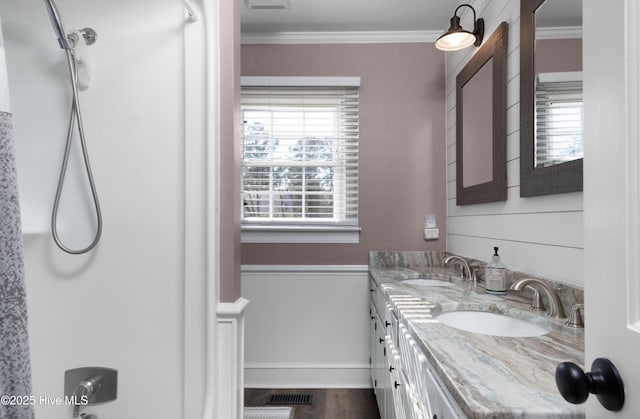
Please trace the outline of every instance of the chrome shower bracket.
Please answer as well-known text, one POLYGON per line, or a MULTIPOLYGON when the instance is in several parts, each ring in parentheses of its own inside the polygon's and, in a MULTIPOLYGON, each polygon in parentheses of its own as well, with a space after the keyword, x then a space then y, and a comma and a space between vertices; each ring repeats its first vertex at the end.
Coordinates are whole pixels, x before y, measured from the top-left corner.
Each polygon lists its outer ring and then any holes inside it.
POLYGON ((97 34, 95 30, 91 28, 87 27, 80 30, 80 31, 87 45, 93 45, 97 40, 97 34))
MULTIPOLYGON (((86 27, 77 31, 82 35, 82 37, 86 45, 93 45, 97 40, 97 33, 93 28, 86 27)), ((76 33, 71 33, 66 36, 74 48, 80 40, 76 33)))

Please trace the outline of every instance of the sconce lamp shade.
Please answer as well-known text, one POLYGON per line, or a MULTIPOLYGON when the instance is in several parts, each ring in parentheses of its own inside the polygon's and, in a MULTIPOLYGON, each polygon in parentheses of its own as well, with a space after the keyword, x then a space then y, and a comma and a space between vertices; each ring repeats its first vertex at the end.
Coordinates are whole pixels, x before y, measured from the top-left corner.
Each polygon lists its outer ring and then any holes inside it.
POLYGON ((436 41, 435 47, 444 51, 454 51, 466 48, 471 45, 479 46, 481 45, 484 33, 484 19, 476 19, 475 11, 471 5, 463 4, 456 8, 454 15, 450 20, 450 26, 446 33, 439 37, 436 41), (460 19, 457 15, 458 10, 463 6, 470 7, 473 13, 474 25, 473 33, 464 29, 460 24, 460 19))

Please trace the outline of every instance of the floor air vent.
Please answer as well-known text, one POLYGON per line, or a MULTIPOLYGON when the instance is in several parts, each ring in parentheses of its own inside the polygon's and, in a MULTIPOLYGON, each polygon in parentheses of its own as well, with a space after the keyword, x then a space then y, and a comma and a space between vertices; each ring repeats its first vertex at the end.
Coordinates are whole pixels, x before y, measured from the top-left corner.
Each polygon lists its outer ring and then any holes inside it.
POLYGON ((308 405, 312 404, 312 394, 272 394, 267 404, 270 405, 308 405))

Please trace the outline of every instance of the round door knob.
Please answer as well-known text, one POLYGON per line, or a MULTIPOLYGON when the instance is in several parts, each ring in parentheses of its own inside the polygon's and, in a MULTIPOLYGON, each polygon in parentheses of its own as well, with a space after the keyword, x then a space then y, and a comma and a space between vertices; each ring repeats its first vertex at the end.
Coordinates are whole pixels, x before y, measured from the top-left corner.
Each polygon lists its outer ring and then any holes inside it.
POLYGON ((565 362, 561 363, 557 366, 555 375, 557 387, 562 396, 569 402, 575 404, 580 404, 586 401, 590 393, 595 393, 602 406, 611 411, 617 411, 621 410, 624 404, 624 387, 620 375, 614 365, 607 358, 598 358, 593 361, 591 372, 585 373, 577 364, 570 362, 565 362))

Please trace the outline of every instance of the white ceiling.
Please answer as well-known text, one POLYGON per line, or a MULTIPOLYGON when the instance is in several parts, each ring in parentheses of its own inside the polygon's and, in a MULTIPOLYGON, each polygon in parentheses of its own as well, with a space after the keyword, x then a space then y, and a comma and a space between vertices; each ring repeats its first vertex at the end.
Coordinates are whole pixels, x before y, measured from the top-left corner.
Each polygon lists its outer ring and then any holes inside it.
POLYGON ((290 0, 291 7, 287 10, 249 10, 243 1, 241 5, 241 26, 243 34, 250 33, 299 32, 384 31, 445 31, 448 27, 449 21, 458 3, 458 0, 290 0))
MULTIPOLYGON (((243 0, 241 4, 241 28, 243 35, 300 32, 404 32, 411 31, 432 32, 432 36, 437 37, 448 28, 450 19, 461 0, 243 0), (246 5, 246 1, 253 1, 265 3, 288 2, 291 7, 286 10, 249 10, 246 5)), ((545 3, 538 14, 540 26, 581 26, 581 0, 553 0, 545 3)), ((460 15, 468 13, 469 9, 463 8, 460 15)), ((476 11, 480 18, 482 12, 476 11)))

